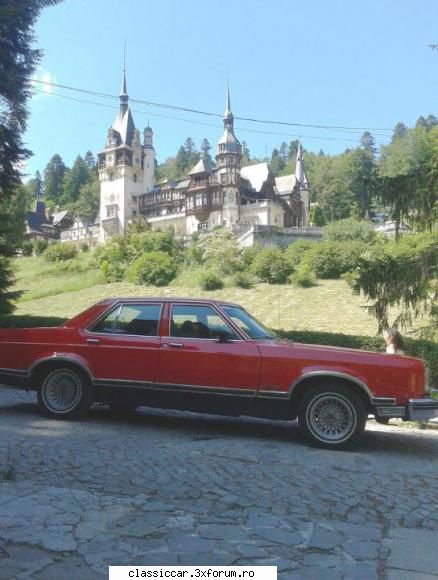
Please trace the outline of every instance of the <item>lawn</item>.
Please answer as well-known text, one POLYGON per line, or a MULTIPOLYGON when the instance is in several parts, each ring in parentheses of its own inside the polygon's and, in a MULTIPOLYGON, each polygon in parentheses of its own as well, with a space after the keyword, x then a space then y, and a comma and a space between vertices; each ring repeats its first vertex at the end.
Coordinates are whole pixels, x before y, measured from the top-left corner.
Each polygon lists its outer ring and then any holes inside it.
MULTIPOLYGON (((267 325, 276 329, 338 332, 374 336, 378 329, 375 320, 367 314, 363 299, 353 295, 347 284, 341 280, 322 280, 313 288, 302 289, 286 285, 259 284, 249 290, 231 287, 209 292, 188 286, 174 285, 162 288, 150 287, 141 287, 125 282, 108 284, 102 283, 100 273, 93 269, 76 272, 61 272, 41 258, 24 258, 16 261, 18 278, 16 288, 25 291, 17 305, 16 315, 28 314, 42 316, 71 317, 90 305, 105 297, 118 296, 172 296, 207 297, 235 302, 242 305, 267 325)), ((87 258, 82 258, 82 264, 86 264, 87 258)))

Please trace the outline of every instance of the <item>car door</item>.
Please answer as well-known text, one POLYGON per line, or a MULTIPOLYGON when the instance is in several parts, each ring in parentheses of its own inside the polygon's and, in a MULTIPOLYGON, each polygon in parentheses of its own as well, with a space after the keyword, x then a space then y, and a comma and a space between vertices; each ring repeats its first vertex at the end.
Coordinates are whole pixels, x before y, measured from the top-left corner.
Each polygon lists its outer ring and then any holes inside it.
POLYGON ((95 384, 99 386, 134 386, 140 388, 151 388, 157 374, 159 353, 160 349, 159 326, 162 307, 162 302, 144 303, 140 302, 119 303, 97 320, 87 329, 81 332, 82 343, 81 347, 82 353, 89 362, 95 384))
POLYGON ((156 393, 161 392, 164 406, 169 406, 230 413, 240 413, 249 407, 257 391, 260 369, 260 353, 255 343, 244 339, 229 323, 220 311, 212 305, 189 303, 173 303, 169 305, 168 320, 168 335, 161 338, 159 373, 155 386, 156 393))

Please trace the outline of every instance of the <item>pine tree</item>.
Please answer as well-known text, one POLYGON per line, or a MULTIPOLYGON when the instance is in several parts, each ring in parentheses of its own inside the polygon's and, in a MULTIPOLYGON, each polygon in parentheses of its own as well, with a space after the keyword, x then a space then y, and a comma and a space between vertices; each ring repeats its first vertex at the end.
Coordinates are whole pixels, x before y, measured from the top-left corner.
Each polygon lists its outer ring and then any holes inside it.
POLYGON ((73 166, 66 176, 63 190, 62 203, 68 203, 75 202, 78 198, 81 187, 85 185, 89 181, 90 173, 86 163, 82 157, 78 154, 73 166))
POLYGON ((44 187, 45 199, 53 202, 56 204, 60 204, 63 194, 64 177, 66 172, 66 168, 60 154, 54 154, 44 170, 44 187))
POLYGON ((0 116, 0 315, 13 311, 13 300, 17 297, 17 293, 11 292, 8 288, 13 282, 13 275, 9 259, 15 253, 14 242, 10 235, 10 227, 14 228, 7 202, 12 199, 12 204, 16 201, 21 180, 20 164, 32 153, 23 146, 22 135, 25 130, 28 113, 27 102, 30 95, 30 80, 41 57, 41 50, 33 49, 34 33, 33 28, 40 13, 44 7, 57 4, 59 0, 2 0, 0 7, 0 95, 1 99, 0 116))

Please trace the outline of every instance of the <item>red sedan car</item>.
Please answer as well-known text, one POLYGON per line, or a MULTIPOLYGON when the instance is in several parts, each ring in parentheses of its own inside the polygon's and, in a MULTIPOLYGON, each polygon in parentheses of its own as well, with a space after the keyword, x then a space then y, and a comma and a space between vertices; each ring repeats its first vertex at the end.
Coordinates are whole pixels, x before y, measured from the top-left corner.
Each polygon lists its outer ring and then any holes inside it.
POLYGON ((313 443, 328 448, 342 448, 354 445, 362 434, 369 414, 384 418, 423 419, 438 416, 438 402, 427 397, 424 366, 421 360, 409 357, 294 343, 277 337, 237 305, 219 301, 163 298, 151 299, 105 299, 57 328, 0 329, 0 384, 37 391, 40 406, 47 415, 58 418, 77 418, 95 402, 103 402, 119 409, 133 409, 141 405, 238 416, 243 415, 288 420, 298 419, 300 428, 313 443))

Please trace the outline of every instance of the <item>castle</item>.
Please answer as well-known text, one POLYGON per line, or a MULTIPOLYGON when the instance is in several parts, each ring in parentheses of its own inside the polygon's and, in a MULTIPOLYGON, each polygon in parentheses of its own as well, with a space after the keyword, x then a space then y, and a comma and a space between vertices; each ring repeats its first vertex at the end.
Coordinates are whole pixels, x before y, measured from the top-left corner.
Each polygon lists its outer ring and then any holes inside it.
MULTIPOLYGON (((124 233, 128 224, 142 216, 155 229, 172 228, 177 235, 189 235, 202 230, 209 231, 216 226, 228 227, 236 231, 258 225, 282 228, 307 226, 309 221, 309 195, 301 145, 298 149, 295 174, 275 178, 265 162, 242 167, 242 147, 234 132, 234 119, 228 90, 223 118, 224 130, 217 144, 215 163, 204 156, 182 180, 155 183, 155 152, 153 144, 153 131, 149 126, 144 129, 142 139, 139 130, 135 125, 130 108, 124 71, 120 96, 120 109, 108 132, 105 147, 98 155, 98 166, 100 186, 100 213, 93 232, 94 241, 104 242, 111 236, 124 233)), ((64 240, 80 241, 75 235, 63 235, 64 240)))

